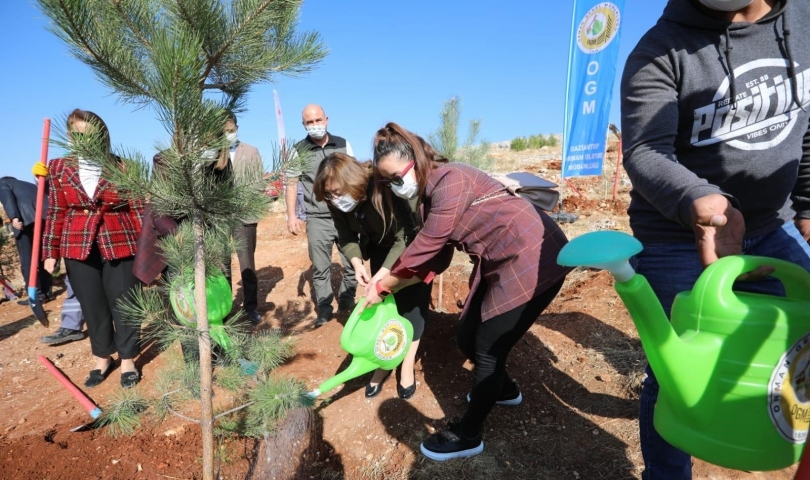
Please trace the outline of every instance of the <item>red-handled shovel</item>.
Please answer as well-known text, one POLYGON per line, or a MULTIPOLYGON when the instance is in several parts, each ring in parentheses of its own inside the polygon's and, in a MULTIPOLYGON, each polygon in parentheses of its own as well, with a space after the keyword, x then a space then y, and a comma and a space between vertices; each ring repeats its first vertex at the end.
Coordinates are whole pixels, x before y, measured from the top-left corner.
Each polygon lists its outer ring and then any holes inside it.
MULTIPOLYGON (((38 282, 37 274, 40 261, 42 230, 42 218, 45 188, 45 177, 38 177, 38 184, 36 206, 36 213, 31 264, 28 287, 29 303, 35 316, 43 326, 48 327, 49 323, 48 319, 43 307, 38 298, 37 286, 38 282)), ((50 119, 46 118, 44 121, 40 161, 43 165, 47 165, 50 128, 50 119)))

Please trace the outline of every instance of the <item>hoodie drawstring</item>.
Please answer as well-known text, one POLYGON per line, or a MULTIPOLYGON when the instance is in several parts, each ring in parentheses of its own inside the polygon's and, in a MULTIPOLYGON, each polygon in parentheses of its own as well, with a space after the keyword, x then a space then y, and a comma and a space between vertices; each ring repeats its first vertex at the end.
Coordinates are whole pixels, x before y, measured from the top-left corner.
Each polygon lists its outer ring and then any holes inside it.
POLYGON ((726 64, 729 72, 730 82, 730 105, 734 106, 736 103, 736 79, 733 65, 731 61, 731 51, 733 50, 728 26, 725 30, 725 48, 723 52, 725 57, 726 64))
POLYGON ((782 22, 784 43, 786 56, 787 56, 789 77, 791 81, 791 88, 792 102, 796 103, 799 108, 803 111, 805 111, 802 100, 799 96, 796 71, 790 47, 790 36, 791 32, 789 27, 787 25, 787 9, 786 9, 782 16, 782 22))

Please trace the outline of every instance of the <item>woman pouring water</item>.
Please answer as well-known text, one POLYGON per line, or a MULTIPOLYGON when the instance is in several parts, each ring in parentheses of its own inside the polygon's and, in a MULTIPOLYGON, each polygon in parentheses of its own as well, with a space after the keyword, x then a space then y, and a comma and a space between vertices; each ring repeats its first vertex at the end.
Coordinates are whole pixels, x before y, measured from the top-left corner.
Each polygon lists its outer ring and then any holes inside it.
POLYGON ((509 194, 501 184, 482 171, 464 164, 452 163, 438 155, 422 138, 394 123, 389 123, 374 136, 374 165, 381 184, 391 191, 378 190, 375 195, 393 194, 404 199, 416 199, 421 205, 423 226, 405 251, 393 265, 390 274, 366 288, 366 304, 376 304, 389 293, 428 280, 448 267, 455 247, 469 254, 474 264, 470 293, 465 303, 457 335, 458 347, 475 364, 472 390, 467 397, 469 404, 462 418, 424 440, 420 450, 429 458, 440 461, 471 456, 483 452, 482 425, 494 404, 518 405, 523 398, 519 388, 506 372, 506 361, 510 351, 557 294, 569 269, 556 264, 557 253, 568 242, 560 228, 544 213, 522 198, 509 194))

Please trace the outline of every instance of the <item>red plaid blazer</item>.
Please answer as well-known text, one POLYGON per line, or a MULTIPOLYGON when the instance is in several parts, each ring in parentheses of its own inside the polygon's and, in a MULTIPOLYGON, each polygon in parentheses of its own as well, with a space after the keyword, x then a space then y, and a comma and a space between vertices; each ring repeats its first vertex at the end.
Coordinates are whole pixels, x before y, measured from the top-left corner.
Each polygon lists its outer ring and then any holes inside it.
POLYGON ((481 316, 484 321, 517 307, 538 296, 565 277, 571 269, 558 265, 556 261, 559 251, 567 242, 567 238, 555 222, 522 197, 509 194, 500 183, 478 169, 459 163, 449 163, 434 170, 429 177, 423 200, 423 227, 391 269, 391 273, 401 278, 417 277, 427 279, 447 268, 452 257, 449 245, 457 247, 472 257, 475 267, 470 281, 471 287, 462 316, 466 314, 472 297, 483 276, 488 286, 481 308, 481 316))
POLYGON ((102 177, 99 181, 94 197, 90 198, 82 187, 76 160, 69 158, 59 158, 49 162, 49 209, 43 239, 43 258, 65 258, 79 260, 87 259, 93 243, 97 242, 102 258, 109 260, 127 258, 135 255, 137 238, 141 228, 143 205, 138 201, 128 201, 120 197, 114 185, 102 177))

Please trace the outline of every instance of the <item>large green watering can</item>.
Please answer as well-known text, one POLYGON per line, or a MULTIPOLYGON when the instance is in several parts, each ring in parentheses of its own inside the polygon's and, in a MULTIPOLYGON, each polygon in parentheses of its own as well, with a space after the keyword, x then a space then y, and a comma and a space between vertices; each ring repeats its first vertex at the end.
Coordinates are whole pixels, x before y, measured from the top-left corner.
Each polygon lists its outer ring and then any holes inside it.
POLYGON ((383 302, 363 309, 363 298, 359 301, 344 327, 341 337, 341 347, 353 356, 352 361, 346 369, 322 383, 308 395, 314 397, 327 392, 339 385, 357 377, 377 369, 392 370, 402 362, 407 354, 413 339, 413 328, 410 322, 399 315, 393 295, 389 295, 383 302))
POLYGON ((810 273, 797 265, 767 257, 733 256, 722 258, 706 268, 691 291, 678 294, 673 303, 670 322, 646 279, 633 270, 627 259, 643 250, 639 241, 625 233, 604 231, 586 234, 569 242, 558 255, 560 265, 602 268, 609 270, 615 279, 615 288, 628 309, 637 328, 645 353, 661 387, 654 415, 654 427, 668 442, 694 456, 715 464, 734 469, 759 471, 782 469, 799 461, 810 423, 810 273), (736 277, 764 265, 775 267, 773 275, 784 284, 786 297, 731 291, 736 277))

